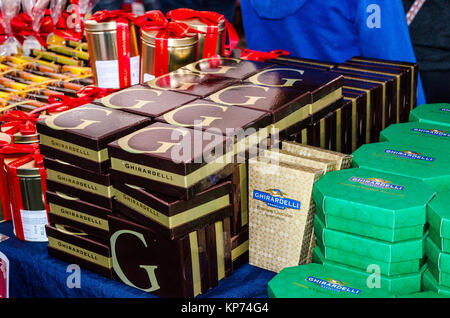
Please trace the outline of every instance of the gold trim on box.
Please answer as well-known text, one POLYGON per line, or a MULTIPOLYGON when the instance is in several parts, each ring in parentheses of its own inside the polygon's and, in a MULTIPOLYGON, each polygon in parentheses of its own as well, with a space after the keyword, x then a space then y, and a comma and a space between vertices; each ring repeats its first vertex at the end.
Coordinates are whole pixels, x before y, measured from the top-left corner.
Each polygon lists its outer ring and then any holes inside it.
POLYGON ((247 225, 248 221, 248 189, 247 172, 247 168, 246 163, 242 163, 239 165, 240 187, 241 211, 241 226, 247 225))
POLYGON ((69 186, 108 198, 112 198, 112 186, 108 186, 102 185, 92 182, 76 177, 59 172, 51 169, 47 169, 47 179, 56 182, 69 186))
POLYGON ((108 160, 108 154, 107 147, 99 151, 94 150, 77 145, 55 138, 40 134, 40 143, 45 146, 68 153, 82 158, 101 163, 108 160))
POLYGON ((340 107, 336 112, 336 150, 339 152, 341 152, 342 148, 341 142, 342 134, 342 110, 340 107))
POLYGON ((191 253, 192 268, 193 290, 193 295, 194 297, 198 295, 202 292, 201 287, 201 275, 200 271, 199 250, 198 245, 197 232, 194 231, 189 234, 190 249, 191 253))
POLYGON ((211 175, 224 168, 228 164, 232 162, 233 151, 231 151, 198 169, 190 174, 185 176, 139 164, 116 158, 111 157, 111 165, 112 169, 125 173, 160 182, 184 188, 188 188, 193 185, 194 185, 206 177, 211 175))
POLYGON ((90 226, 107 231, 109 230, 109 228, 107 220, 97 217, 81 212, 61 206, 53 203, 49 203, 50 210, 49 213, 74 221, 90 226))
POLYGON ((224 279, 225 275, 224 252, 224 240, 223 225, 222 221, 219 221, 215 223, 216 242, 217 262, 217 266, 218 280, 224 279))
POLYGON ((342 98, 342 87, 340 87, 326 96, 311 104, 311 115, 323 109, 327 106, 336 101, 342 98))
POLYGON ((117 201, 136 211, 142 215, 149 218, 166 227, 167 228, 172 229, 207 215, 230 204, 230 200, 229 193, 221 197, 205 203, 201 205, 190 209, 170 217, 165 215, 120 191, 114 188, 113 192, 117 201))
POLYGON ((231 251, 231 255, 232 261, 234 261, 243 254, 249 250, 249 242, 248 240, 246 241, 231 251))
POLYGON ((360 88, 356 87, 349 87, 343 86, 350 89, 355 90, 366 92, 367 97, 366 102, 366 143, 370 143, 371 135, 371 133, 370 129, 372 125, 372 121, 371 100, 371 90, 369 89, 360 88))
POLYGON ((55 249, 78 258, 85 260, 108 269, 112 269, 112 263, 111 258, 90 251, 57 239, 52 237, 48 237, 48 246, 55 249))

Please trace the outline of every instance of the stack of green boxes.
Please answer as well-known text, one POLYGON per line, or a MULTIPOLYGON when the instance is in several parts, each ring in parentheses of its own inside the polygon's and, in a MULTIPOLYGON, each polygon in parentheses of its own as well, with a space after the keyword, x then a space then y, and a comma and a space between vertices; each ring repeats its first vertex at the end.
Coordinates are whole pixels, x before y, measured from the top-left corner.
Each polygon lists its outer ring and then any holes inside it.
POLYGON ((437 292, 442 295, 450 297, 450 191, 443 191, 438 193, 434 199, 429 204, 427 208, 427 219, 429 226, 429 236, 426 240, 425 247, 425 253, 427 257, 428 269, 424 274, 422 283, 425 290, 429 290, 437 292))
POLYGON ((424 183, 412 178, 360 168, 328 173, 315 184, 313 197, 316 204, 315 231, 317 246, 314 252, 314 262, 323 263, 327 268, 345 270, 357 276, 365 276, 369 287, 378 288, 393 295, 415 293, 421 291, 421 277, 425 269, 423 257, 425 236, 426 206, 436 193, 424 183))

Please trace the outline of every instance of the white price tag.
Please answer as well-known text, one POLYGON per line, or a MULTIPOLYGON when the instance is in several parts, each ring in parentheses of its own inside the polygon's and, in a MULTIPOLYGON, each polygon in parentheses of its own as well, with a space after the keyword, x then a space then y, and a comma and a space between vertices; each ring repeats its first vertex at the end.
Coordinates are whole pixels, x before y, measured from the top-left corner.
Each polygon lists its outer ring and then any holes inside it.
POLYGON ((45 230, 45 225, 48 224, 47 214, 46 210, 20 210, 21 214, 22 224, 24 235, 24 240, 29 241, 43 242, 48 241, 45 230))
POLYGON ((140 57, 139 55, 130 58, 130 63, 131 81, 131 85, 134 85, 139 84, 140 66, 140 57))
POLYGON ((120 88, 119 73, 119 64, 118 60, 112 60, 108 61, 95 61, 97 79, 98 83, 98 87, 103 88, 120 88))

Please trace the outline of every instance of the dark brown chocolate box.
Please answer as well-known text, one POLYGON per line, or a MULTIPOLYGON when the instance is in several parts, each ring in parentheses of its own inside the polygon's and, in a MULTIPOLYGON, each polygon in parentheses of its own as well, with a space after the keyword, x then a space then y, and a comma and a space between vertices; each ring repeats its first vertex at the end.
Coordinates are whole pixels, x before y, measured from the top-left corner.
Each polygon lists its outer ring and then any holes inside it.
POLYGON ((175 91, 181 93, 188 94, 203 98, 228 86, 239 82, 239 80, 223 77, 216 75, 195 73, 185 69, 178 69, 178 70, 156 78, 146 83, 148 87, 160 90, 166 90, 175 91))
POLYGON ((409 116, 409 112, 412 108, 412 95, 413 75, 411 71, 410 67, 402 66, 384 65, 370 62, 354 61, 351 60, 346 62, 347 65, 353 65, 358 67, 362 67, 381 72, 394 72, 398 75, 399 74, 402 81, 402 87, 404 95, 403 104, 403 108, 401 111, 404 117, 400 118, 401 122, 407 121, 409 116))
POLYGON ((48 215, 50 224, 64 224, 79 229, 88 234, 104 240, 108 240, 108 228, 107 215, 111 214, 111 210, 86 202, 59 192, 46 191, 46 200, 49 207, 48 215))
POLYGON ((181 200, 159 194, 149 192, 144 189, 138 187, 125 184, 121 182, 114 183, 115 208, 123 214, 155 231, 160 233, 171 239, 178 238, 207 225, 231 216, 232 212, 230 195, 231 191, 231 182, 224 182, 199 193, 190 200, 181 200))
POLYGON ((194 297, 207 291, 213 285, 209 282, 211 261, 209 256, 206 229, 192 232, 178 239, 172 240, 146 227, 117 216, 109 216, 110 240, 112 254, 113 274, 115 279, 135 288, 163 297, 194 297))
POLYGON ((333 69, 330 71, 342 75, 347 79, 352 80, 364 80, 364 82, 381 84, 383 91, 383 105, 382 112, 381 129, 385 128, 391 124, 396 122, 397 97, 397 93, 396 84, 397 80, 396 77, 392 76, 381 75, 358 71, 338 69, 333 69))
POLYGON ((266 139, 270 131, 271 118, 269 113, 252 109, 226 105, 217 104, 208 100, 198 100, 177 108, 157 118, 156 120, 162 122, 175 126, 202 129, 210 133, 217 133, 234 139, 235 149, 235 154, 243 154, 251 148, 252 154, 256 155, 257 148, 256 146, 266 139))
POLYGON ((348 62, 341 64, 337 67, 340 69, 363 71, 374 74, 392 76, 396 77, 397 81, 397 86, 398 106, 396 114, 397 114, 396 122, 403 122, 403 119, 405 116, 406 103, 408 91, 407 86, 407 74, 400 70, 396 70, 386 69, 381 67, 377 67, 366 65, 347 63, 348 62))
POLYGON ((292 65, 296 65, 300 67, 307 67, 314 68, 322 70, 329 70, 335 67, 335 63, 317 60, 312 59, 300 58, 288 56, 281 56, 276 59, 268 61, 271 62, 278 64, 292 65))
POLYGON ((198 97, 171 91, 154 89, 141 85, 136 85, 131 87, 124 89, 94 101, 94 103, 108 107, 113 109, 117 109, 140 115, 155 118, 169 111, 187 103, 194 101, 198 97))
POLYGON ((233 215, 231 219, 231 235, 233 236, 240 232, 242 228, 248 224, 248 160, 247 162, 235 164, 232 176, 230 177, 232 181, 232 195, 233 215))
POLYGON ((210 57, 212 58, 207 58, 197 61, 186 66, 184 68, 190 71, 202 74, 209 74, 242 80, 256 73, 257 72, 273 65, 273 63, 260 62, 254 61, 243 60, 235 58, 217 57, 210 57))
POLYGON ((110 165, 107 149, 107 144, 144 126, 150 124, 150 119, 148 118, 92 104, 87 104, 59 114, 45 117, 37 122, 37 130, 40 134, 40 147, 41 153, 45 156, 61 160, 84 168, 99 173, 103 173, 107 172, 110 165))
POLYGON ((416 63, 396 61, 390 61, 381 59, 367 58, 358 56, 352 58, 351 61, 360 62, 368 62, 380 65, 387 66, 393 66, 408 67, 412 73, 411 80, 411 110, 417 106, 417 97, 418 75, 418 64, 416 63))
POLYGON ((249 238, 248 227, 246 227, 241 230, 241 232, 233 236, 231 240, 232 248, 231 256, 232 260, 232 265, 233 271, 244 264, 248 263, 249 259, 249 238))
POLYGON ((180 198, 191 199, 196 194, 215 184, 232 173, 232 165, 234 153, 232 142, 220 135, 181 127, 177 127, 162 123, 155 123, 109 144, 108 149, 112 164, 111 174, 115 180, 126 180, 130 184, 142 187, 148 190, 180 198))
POLYGON ((330 113, 326 114, 324 117, 319 119, 313 123, 313 130, 312 145, 318 147, 325 149, 332 150, 336 143, 336 116, 335 111, 341 108, 343 104, 343 99, 341 99, 336 107, 333 108, 330 113))
POLYGON ((311 123, 311 112, 310 108, 311 102, 311 96, 309 92, 301 89, 297 89, 282 87, 272 87, 256 85, 250 82, 244 82, 241 84, 230 86, 215 93, 209 96, 208 99, 220 104, 229 106, 233 105, 270 113, 273 126, 283 132, 287 128, 298 123, 311 123))
POLYGON ((93 237, 82 231, 66 225, 58 224, 54 225, 46 225, 46 233, 48 237, 48 245, 47 249, 49 255, 70 263, 78 264, 82 267, 91 271, 109 278, 112 278, 112 265, 111 254, 108 242, 104 242, 93 237))
POLYGON ((366 132, 365 134, 366 138, 365 143, 378 142, 379 138, 379 134, 381 130, 382 112, 382 85, 374 83, 369 83, 362 81, 345 79, 345 87, 354 91, 359 91, 364 92, 367 96, 366 123, 366 132))
POLYGON ((333 131, 335 131, 335 136, 332 136, 331 140, 332 148, 331 150, 343 153, 350 154, 351 152, 351 146, 352 124, 352 100, 344 99, 342 108, 337 109, 334 113, 334 117, 335 121, 333 131))
POLYGON ((217 286, 218 282, 223 279, 229 277, 232 273, 232 261, 231 254, 232 250, 231 247, 230 218, 228 218, 215 222, 206 228, 206 243, 209 261, 209 280, 211 288, 217 286))
POLYGON ((320 71, 310 68, 303 68, 291 66, 277 65, 264 70, 248 78, 247 81, 257 85, 271 87, 287 87, 301 90, 305 92, 310 92, 312 96, 311 115, 321 110, 342 97, 343 77, 329 72, 320 71))
POLYGON ((351 121, 350 125, 351 129, 351 133, 350 138, 347 138, 347 142, 350 146, 350 153, 354 152, 358 148, 362 145, 366 143, 366 127, 367 95, 365 92, 357 91, 343 88, 343 93, 344 99, 351 100, 351 121))
POLYGON ((78 198, 83 201, 97 205, 106 208, 112 208, 112 186, 109 174, 98 174, 88 170, 83 169, 77 166, 46 157, 44 159, 44 164, 47 175, 47 190, 54 192, 60 192, 78 198))

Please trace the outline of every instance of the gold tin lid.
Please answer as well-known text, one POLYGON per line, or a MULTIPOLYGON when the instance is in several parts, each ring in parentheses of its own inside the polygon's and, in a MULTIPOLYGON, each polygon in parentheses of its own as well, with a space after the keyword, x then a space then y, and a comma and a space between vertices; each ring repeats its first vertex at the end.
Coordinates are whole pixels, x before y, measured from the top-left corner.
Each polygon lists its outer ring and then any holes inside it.
POLYGON ((103 22, 98 22, 94 20, 89 20, 85 22, 85 27, 86 31, 91 32, 101 32, 114 31, 117 29, 117 25, 115 21, 103 22))
MULTIPOLYGON (((179 22, 184 23, 191 27, 192 28, 202 32, 207 32, 208 26, 207 24, 203 22, 196 18, 192 18, 194 19, 188 19, 180 21, 174 20, 174 22, 179 22)), ((219 32, 223 31, 225 27, 225 20, 222 20, 218 22, 219 32)))
MULTIPOLYGON (((18 144, 25 144, 38 143, 39 141, 39 133, 36 132, 35 134, 27 135, 23 135, 19 132, 17 132, 17 133, 13 135, 13 143, 18 144)), ((2 128, 2 135, 4 131, 8 129, 9 128, 2 128)))
MULTIPOLYGON (((33 160, 21 166, 17 169, 17 176, 20 177, 40 177, 40 173, 35 161, 33 160)), ((5 165, 4 169, 6 170, 6 165, 16 160, 22 158, 20 157, 10 157, 4 159, 4 163, 5 165)))
MULTIPOLYGON (((186 37, 180 38, 174 37, 170 37, 168 40, 168 46, 171 47, 175 47, 190 46, 195 45, 198 41, 198 37, 196 33, 188 33, 186 37)), ((156 36, 159 31, 155 30, 151 30, 153 31, 142 31, 141 37, 143 41, 151 45, 154 45, 156 36)))

